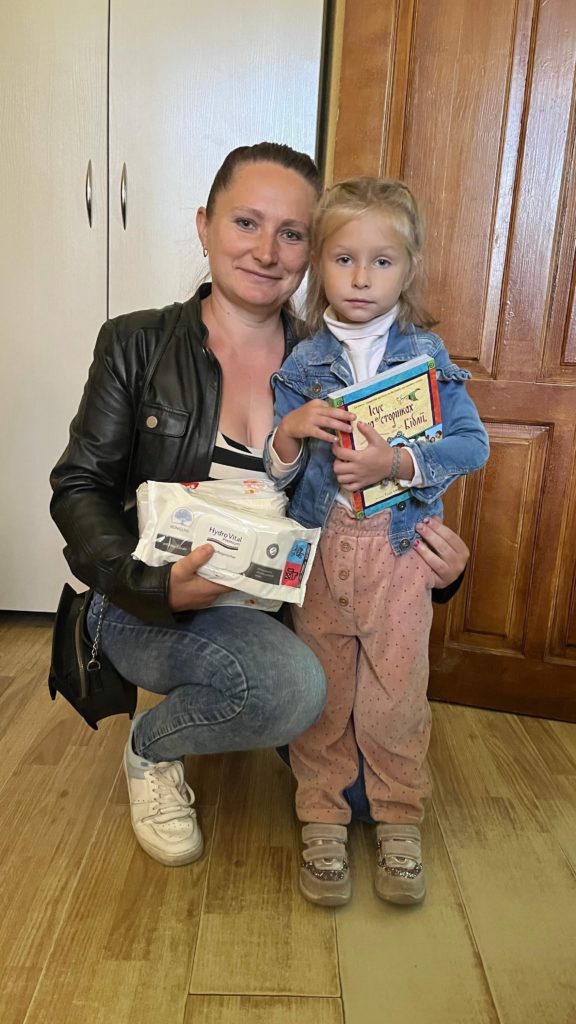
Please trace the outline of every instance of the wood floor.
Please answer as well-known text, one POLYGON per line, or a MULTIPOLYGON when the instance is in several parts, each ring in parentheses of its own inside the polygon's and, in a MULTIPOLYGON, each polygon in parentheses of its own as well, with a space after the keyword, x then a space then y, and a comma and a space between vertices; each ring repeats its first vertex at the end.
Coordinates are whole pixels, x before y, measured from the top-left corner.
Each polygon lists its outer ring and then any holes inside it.
POLYGON ((0 1021, 4 1024, 414 1024, 570 1024, 576 1023, 576 726, 436 704, 430 760, 435 792, 424 829, 430 894, 422 908, 395 908, 378 901, 372 891, 374 852, 371 829, 358 825, 352 829, 353 902, 337 912, 311 907, 301 899, 296 888, 298 829, 293 816, 291 775, 272 750, 187 760, 187 775, 196 792, 207 849, 200 863, 170 870, 149 859, 135 843, 131 831, 124 780, 119 771, 128 719, 108 720, 93 734, 61 699, 52 705, 45 686, 50 638, 48 618, 5 614, 0 620, 0 1021))

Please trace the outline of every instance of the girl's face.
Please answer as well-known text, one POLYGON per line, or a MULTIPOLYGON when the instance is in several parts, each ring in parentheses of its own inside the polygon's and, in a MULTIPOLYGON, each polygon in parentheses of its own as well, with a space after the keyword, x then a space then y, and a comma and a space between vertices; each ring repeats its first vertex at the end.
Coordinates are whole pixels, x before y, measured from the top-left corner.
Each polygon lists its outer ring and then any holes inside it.
POLYGON ((209 255, 213 289, 237 307, 265 314, 280 309, 284 302, 292 296, 301 282, 308 265, 310 244, 310 227, 316 196, 313 187, 298 173, 271 162, 241 164, 236 170, 228 188, 217 196, 212 216, 208 219, 204 207, 197 212, 197 225, 199 236, 209 255))
POLYGON ((411 279, 410 260, 404 239, 385 212, 369 211, 348 222, 328 236, 322 248, 318 267, 326 296, 341 321, 348 323, 364 323, 392 309, 411 279))

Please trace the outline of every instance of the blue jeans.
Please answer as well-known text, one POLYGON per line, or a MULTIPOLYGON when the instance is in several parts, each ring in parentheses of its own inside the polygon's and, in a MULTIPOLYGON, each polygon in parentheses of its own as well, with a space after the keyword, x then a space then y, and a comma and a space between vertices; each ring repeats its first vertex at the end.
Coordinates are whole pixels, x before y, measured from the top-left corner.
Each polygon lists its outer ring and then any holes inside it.
MULTIPOLYGON (((175 760, 186 754, 201 754, 284 745, 301 734, 321 715, 325 699, 326 687, 323 670, 312 652, 285 626, 266 613, 240 607, 219 607, 184 615, 173 625, 152 626, 109 603, 104 612, 101 647, 123 676, 145 690, 165 695, 165 699, 136 720, 133 735, 134 749, 149 761, 175 760)), ((93 637, 101 604, 101 595, 95 595, 86 622, 93 637)))

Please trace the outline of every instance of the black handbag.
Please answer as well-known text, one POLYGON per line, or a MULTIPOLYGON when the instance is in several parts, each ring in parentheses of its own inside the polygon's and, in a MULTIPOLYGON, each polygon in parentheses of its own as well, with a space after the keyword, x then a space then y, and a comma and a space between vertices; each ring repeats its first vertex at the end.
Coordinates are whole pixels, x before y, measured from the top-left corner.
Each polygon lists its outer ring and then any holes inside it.
POLYGON ((93 592, 89 590, 79 594, 65 583, 59 602, 53 632, 51 662, 48 683, 50 694, 53 700, 59 692, 84 719, 89 726, 96 730, 98 721, 109 716, 127 713, 132 720, 137 705, 137 687, 122 676, 100 649, 100 635, 107 599, 103 597, 95 638, 92 642, 86 627, 86 618, 93 592))

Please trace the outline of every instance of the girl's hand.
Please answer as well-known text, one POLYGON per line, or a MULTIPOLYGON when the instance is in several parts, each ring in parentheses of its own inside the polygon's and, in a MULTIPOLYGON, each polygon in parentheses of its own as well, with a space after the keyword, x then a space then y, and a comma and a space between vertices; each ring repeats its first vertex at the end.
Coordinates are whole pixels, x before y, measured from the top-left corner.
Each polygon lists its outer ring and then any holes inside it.
POLYGON ((334 442, 334 430, 349 432, 355 416, 342 408, 333 408, 325 400, 314 399, 298 407, 283 417, 275 433, 273 446, 282 462, 292 462, 297 456, 300 449, 300 440, 307 438, 314 438, 330 442, 334 442))
POLYGON ((458 535, 441 521, 438 517, 424 518, 424 520, 415 526, 422 539, 415 542, 414 549, 433 571, 435 575, 434 587, 441 589, 448 586, 458 578, 466 566, 470 552, 466 545, 458 535))
MULTIPOLYGON (((380 482, 390 474, 394 448, 383 439, 374 428, 359 421, 358 431, 366 438, 367 443, 366 447, 356 450, 347 449, 335 443, 333 447, 335 475, 340 486, 350 491, 355 491, 380 482)), ((402 451, 398 479, 411 480, 414 474, 414 467, 410 454, 402 451)))
POLYGON ((168 600, 170 609, 175 612, 201 609, 210 607, 218 596, 232 589, 199 577, 196 571, 212 557, 214 550, 211 544, 203 544, 172 565, 169 580, 168 600))

